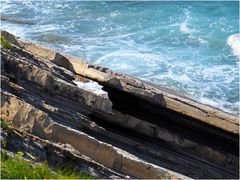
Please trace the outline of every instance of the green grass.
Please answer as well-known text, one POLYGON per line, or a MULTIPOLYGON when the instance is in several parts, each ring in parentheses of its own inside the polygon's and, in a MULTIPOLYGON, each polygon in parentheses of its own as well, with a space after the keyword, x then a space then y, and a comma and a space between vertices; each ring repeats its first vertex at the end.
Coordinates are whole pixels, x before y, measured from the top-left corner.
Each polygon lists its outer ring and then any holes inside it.
POLYGON ((14 159, 12 158, 8 158, 6 159, 1 161, 1 179, 48 179, 50 178, 57 179, 57 175, 55 175, 51 172, 46 164, 34 165, 36 166, 31 165, 31 163, 27 161, 21 160, 18 158, 14 159))
POLYGON ((11 125, 10 122, 5 121, 1 119, 0 122, 2 128, 7 131, 7 134, 10 130, 9 125, 11 125))
POLYGON ((0 42, 1 46, 5 48, 10 49, 12 46, 10 42, 3 37, 5 36, 0 36, 0 42))
MULTIPOLYGON (((5 121, 4 122, 1 118, 0 125, 1 123, 1 127, 3 130, 3 132, 4 130, 7 134, 6 133, 7 137, 10 132, 9 123, 5 121)), ((1 148, 6 149, 7 148, 7 144, 6 137, 2 136, 1 141, 1 148)))
POLYGON ((49 168, 47 164, 48 163, 35 164, 22 158, 23 154, 22 152, 18 152, 16 157, 11 157, 7 155, 5 151, 1 151, 1 179, 93 179, 93 177, 89 176, 86 175, 82 173, 78 173, 76 170, 76 166, 68 164, 58 168, 55 172, 50 169, 49 168))

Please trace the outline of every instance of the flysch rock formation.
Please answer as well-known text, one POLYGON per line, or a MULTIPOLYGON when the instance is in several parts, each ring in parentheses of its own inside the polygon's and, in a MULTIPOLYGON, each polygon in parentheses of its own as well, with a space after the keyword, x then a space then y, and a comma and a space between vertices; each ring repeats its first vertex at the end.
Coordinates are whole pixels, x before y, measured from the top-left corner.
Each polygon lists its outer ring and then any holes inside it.
POLYGON ((71 146, 73 156, 83 156, 88 158, 79 161, 86 166, 93 168, 95 173, 99 172, 96 167, 101 166, 105 173, 95 177, 146 178, 164 179, 187 178, 239 178, 239 118, 209 106, 201 104, 166 88, 151 84, 132 77, 113 72, 110 69, 87 63, 82 60, 28 41, 17 38, 6 31, 1 31, 1 35, 13 44, 9 50, 1 46, 1 119, 11 123, 14 132, 18 131, 33 141, 37 139, 44 144, 48 143, 55 147, 62 148, 59 144, 71 146), (96 86, 97 90, 92 88, 96 86))

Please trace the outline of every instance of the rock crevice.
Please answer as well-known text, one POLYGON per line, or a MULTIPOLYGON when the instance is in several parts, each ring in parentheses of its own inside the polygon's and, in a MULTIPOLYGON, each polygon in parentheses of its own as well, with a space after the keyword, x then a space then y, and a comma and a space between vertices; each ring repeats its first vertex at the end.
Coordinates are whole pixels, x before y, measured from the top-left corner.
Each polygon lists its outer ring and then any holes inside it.
POLYGON ((47 140, 52 143, 70 144, 77 152, 86 156, 118 173, 138 178, 238 178, 239 170, 239 156, 238 149, 239 125, 238 118, 209 106, 198 103, 184 96, 162 87, 159 87, 132 77, 113 72, 109 69, 88 63, 78 59, 21 39, 16 39, 15 36, 3 30, 1 34, 13 44, 9 50, 1 46, 1 118, 12 123, 13 127, 27 134, 36 136, 43 141, 47 140), (92 89, 90 83, 103 89, 92 89))

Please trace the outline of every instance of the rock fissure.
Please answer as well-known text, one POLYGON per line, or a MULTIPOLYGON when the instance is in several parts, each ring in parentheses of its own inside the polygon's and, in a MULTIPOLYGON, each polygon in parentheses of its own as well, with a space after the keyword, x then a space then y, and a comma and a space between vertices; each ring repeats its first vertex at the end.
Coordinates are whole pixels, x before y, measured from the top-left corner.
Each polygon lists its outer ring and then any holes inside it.
POLYGON ((228 114, 177 95, 167 90, 131 77, 120 74, 99 66, 87 64, 83 61, 26 41, 18 40, 12 35, 3 30, 3 34, 14 46, 10 50, 1 48, 1 80, 2 84, 1 91, 2 98, 1 107, 1 119, 12 122, 14 127, 19 129, 29 137, 33 135, 38 137, 42 143, 46 140, 50 143, 55 144, 60 143, 64 145, 70 144, 75 150, 74 156, 81 154, 101 164, 112 172, 117 172, 118 175, 127 175, 138 178, 237 178, 239 172, 238 135, 239 123, 236 122, 237 118, 228 114))

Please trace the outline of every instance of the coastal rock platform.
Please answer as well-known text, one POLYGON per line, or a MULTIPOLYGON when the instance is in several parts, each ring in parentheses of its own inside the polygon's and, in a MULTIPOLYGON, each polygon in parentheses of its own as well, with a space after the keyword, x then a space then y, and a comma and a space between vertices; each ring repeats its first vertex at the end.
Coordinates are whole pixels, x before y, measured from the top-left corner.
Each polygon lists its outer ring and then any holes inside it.
MULTIPOLYGON (((107 68, 88 63, 83 60, 25 40, 19 39, 6 31, 1 31, 1 35, 11 43, 11 48, 1 47, 1 119, 11 124, 13 134, 21 134, 17 137, 21 142, 28 138, 31 143, 37 142, 48 148, 52 155, 60 154, 65 157, 78 162, 86 172, 99 178, 141 178, 170 179, 201 178, 239 178, 239 118, 207 105, 202 104, 166 88, 162 87, 128 76, 114 72, 107 68)), ((37 153, 40 159, 52 159, 46 155, 37 153)), ((35 147, 38 153, 40 147, 35 147)), ((14 146, 10 140, 9 145, 14 146)), ((24 146, 25 151, 28 147, 24 146)))

